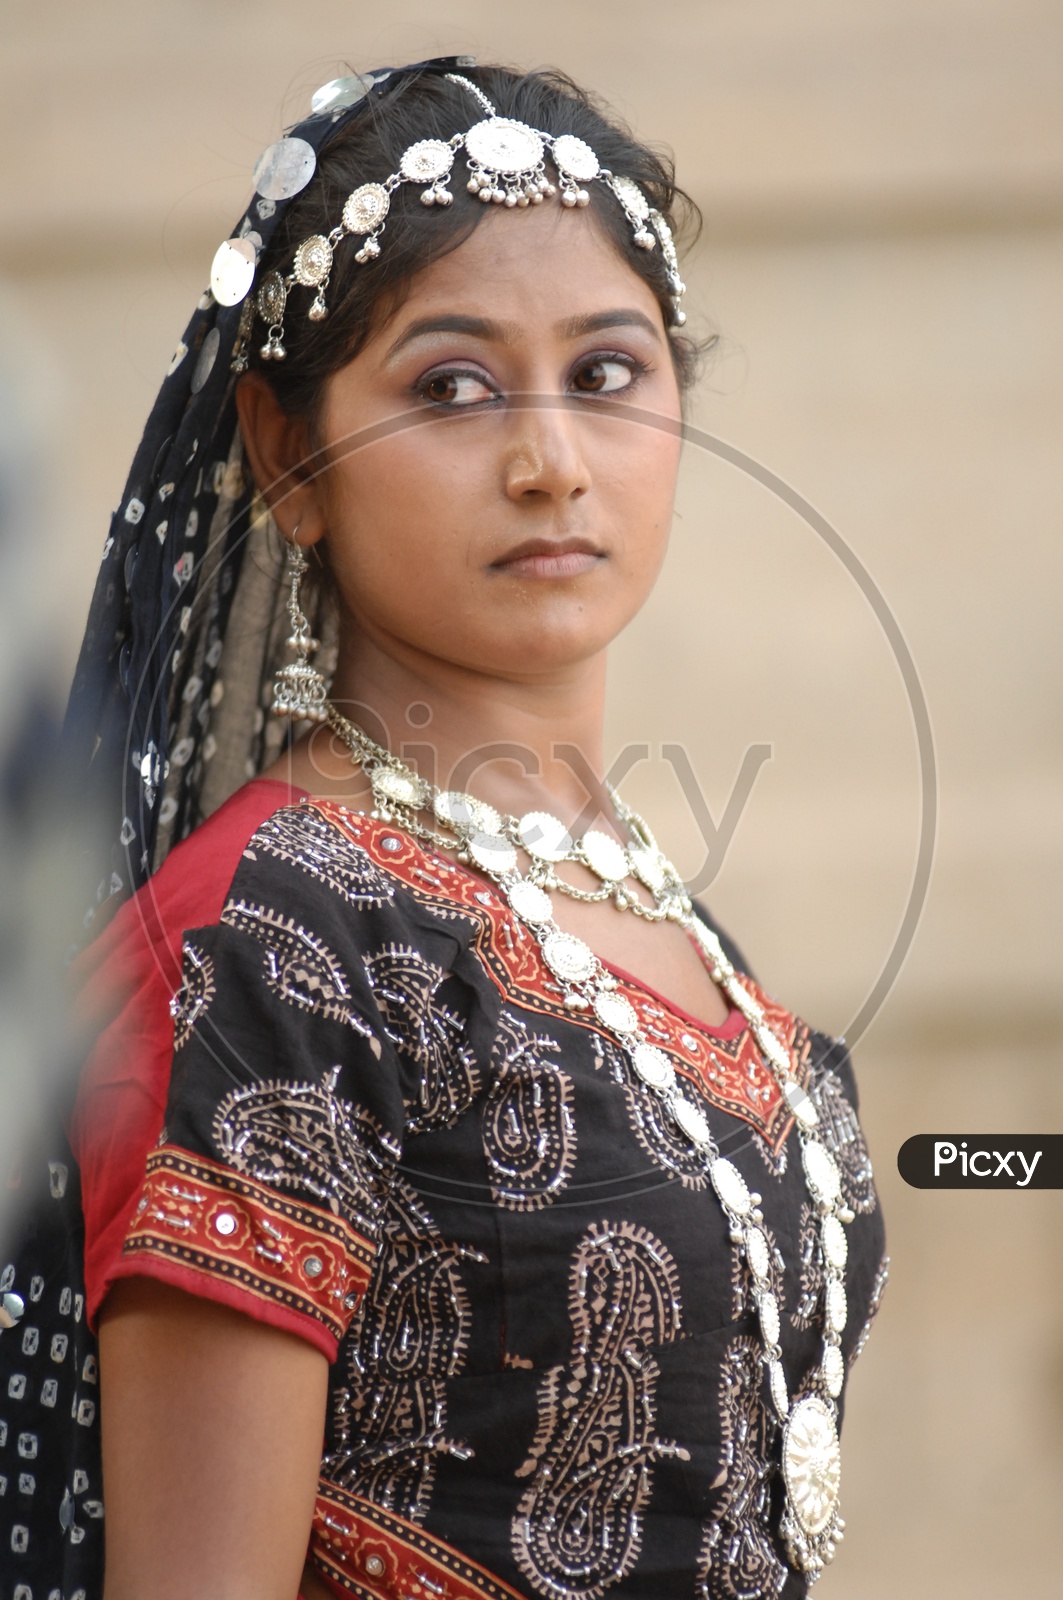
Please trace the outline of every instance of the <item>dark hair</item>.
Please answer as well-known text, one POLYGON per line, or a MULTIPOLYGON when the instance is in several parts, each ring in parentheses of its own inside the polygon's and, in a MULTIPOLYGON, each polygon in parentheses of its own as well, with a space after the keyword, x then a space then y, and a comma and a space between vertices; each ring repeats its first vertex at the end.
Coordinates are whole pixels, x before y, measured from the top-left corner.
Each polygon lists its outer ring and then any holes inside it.
MULTIPOLYGON (((346 237, 337 248, 327 295, 329 314, 325 323, 307 320, 313 289, 292 286, 285 324, 286 360, 262 362, 257 336, 252 339, 250 364, 266 376, 285 411, 315 420, 325 380, 355 356, 379 322, 399 304, 414 275, 464 242, 487 211, 457 180, 452 206, 425 208, 416 187, 404 184, 393 193, 379 258, 363 266, 356 263, 357 239, 346 237)), ((380 182, 397 169, 402 153, 418 139, 447 140, 483 115, 468 91, 435 72, 421 72, 369 97, 321 151, 314 179, 291 204, 259 267, 259 282, 271 268, 288 273, 296 246, 312 234, 327 233, 338 223, 346 197, 363 182, 380 182)), ((638 142, 598 100, 558 70, 543 70, 522 74, 498 65, 462 69, 493 103, 498 112, 555 136, 570 133, 590 144, 603 167, 634 180, 682 241, 696 234, 701 218, 692 200, 676 186, 671 158, 638 142)), ((673 309, 662 251, 637 248, 630 224, 607 186, 592 182, 590 206, 621 257, 648 284, 660 304, 681 388, 691 385, 701 349, 692 338, 672 328, 673 309)))

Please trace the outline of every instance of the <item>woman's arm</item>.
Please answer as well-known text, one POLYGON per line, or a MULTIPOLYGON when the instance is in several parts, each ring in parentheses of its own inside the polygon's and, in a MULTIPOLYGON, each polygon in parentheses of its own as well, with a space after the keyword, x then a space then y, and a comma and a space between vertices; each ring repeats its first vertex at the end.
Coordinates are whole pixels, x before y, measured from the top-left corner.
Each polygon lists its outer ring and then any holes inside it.
POLYGON ((101 1409, 106 1527, 106 1600, 296 1600, 308 1543, 324 1434, 328 1363, 312 1345, 230 1309, 144 1277, 120 1281, 109 1293, 100 1317, 101 1409))

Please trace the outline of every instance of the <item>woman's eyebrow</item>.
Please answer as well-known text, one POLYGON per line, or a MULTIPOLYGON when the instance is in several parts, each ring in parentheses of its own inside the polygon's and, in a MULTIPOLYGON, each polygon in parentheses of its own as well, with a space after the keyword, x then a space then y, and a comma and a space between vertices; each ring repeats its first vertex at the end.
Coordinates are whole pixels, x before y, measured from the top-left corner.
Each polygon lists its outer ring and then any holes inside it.
MULTIPOLYGON (((511 344, 519 339, 521 330, 516 324, 495 322, 489 319, 466 314, 451 313, 416 319, 404 330, 388 349, 383 361, 389 362, 410 343, 427 335, 439 333, 458 333, 488 342, 511 344)), ((661 333, 646 314, 634 308, 618 308, 600 312, 580 314, 555 325, 554 332, 566 341, 618 327, 636 327, 645 331, 659 342, 661 333)))
POLYGON ((637 327, 646 331, 659 341, 660 334, 652 319, 642 312, 633 308, 620 308, 612 310, 578 315, 556 326, 556 330, 564 339, 572 339, 618 327, 637 327))
POLYGON ((457 333, 488 341, 512 344, 519 335, 519 330, 514 324, 500 324, 485 318, 462 314, 442 314, 435 316, 427 316, 413 321, 399 336, 389 348, 384 358, 385 362, 389 361, 407 345, 418 338, 435 333, 457 333))

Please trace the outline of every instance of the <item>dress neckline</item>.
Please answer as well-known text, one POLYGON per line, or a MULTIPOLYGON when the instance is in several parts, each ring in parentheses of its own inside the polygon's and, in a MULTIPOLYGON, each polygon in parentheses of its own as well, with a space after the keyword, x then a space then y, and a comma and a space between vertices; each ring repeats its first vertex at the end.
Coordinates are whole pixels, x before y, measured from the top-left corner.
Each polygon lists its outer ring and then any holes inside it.
MULTIPOLYGON (((623 968, 598 956, 603 966, 628 986, 642 992, 680 1021, 689 1029, 707 1038, 730 1042, 737 1038, 746 1026, 746 1018, 737 1007, 732 1006, 723 1022, 714 1026, 697 1017, 641 979, 623 968)), ((343 803, 312 795, 298 786, 290 785, 279 779, 259 778, 253 782, 281 786, 298 799, 306 799, 316 804, 321 800, 340 805, 346 810, 352 810, 343 803)), ((497 893, 497 886, 462 863, 456 861, 448 864, 475 882, 481 882, 497 893)), ((420 841, 413 840, 417 847, 427 854, 420 841)), ((364 817, 367 813, 353 812, 364 817)))
POLYGON ((642 979, 615 964, 598 957, 604 967, 627 985, 642 992, 677 1018, 689 1029, 700 1033, 706 1037, 730 1042, 739 1036, 747 1025, 743 1013, 732 1005, 725 1020, 718 1025, 711 1025, 686 1010, 670 998, 662 994, 642 979))

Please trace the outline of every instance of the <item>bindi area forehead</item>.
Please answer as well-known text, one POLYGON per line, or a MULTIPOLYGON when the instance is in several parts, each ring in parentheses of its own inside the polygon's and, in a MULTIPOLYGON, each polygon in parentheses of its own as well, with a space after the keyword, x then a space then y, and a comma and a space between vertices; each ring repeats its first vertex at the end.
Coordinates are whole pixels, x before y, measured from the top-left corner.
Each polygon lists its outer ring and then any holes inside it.
MULTIPOLYGON (((534 321, 537 328, 629 308, 641 313, 646 325, 663 340, 664 322, 655 291, 618 251, 613 239, 592 211, 552 213, 544 206, 533 213, 489 213, 460 244, 415 275, 400 306, 379 333, 388 355, 399 337, 405 340, 407 329, 426 319, 460 315, 522 330, 534 321)), ((448 331, 473 333, 452 324, 448 331)), ((499 342, 511 342, 508 327, 499 342)))

